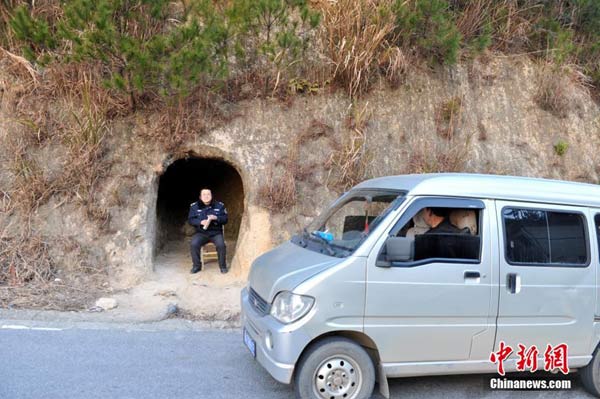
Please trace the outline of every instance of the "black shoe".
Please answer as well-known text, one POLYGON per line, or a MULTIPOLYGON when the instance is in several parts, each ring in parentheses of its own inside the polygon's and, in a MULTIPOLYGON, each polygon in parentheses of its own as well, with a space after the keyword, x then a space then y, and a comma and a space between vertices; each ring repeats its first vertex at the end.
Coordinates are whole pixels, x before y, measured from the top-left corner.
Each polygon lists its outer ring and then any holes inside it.
POLYGON ((202 269, 202 267, 200 266, 193 266, 190 272, 192 274, 194 274, 201 271, 202 269))
POLYGON ((228 273, 228 269, 226 268, 222 269, 220 269, 221 274, 225 274, 228 273))

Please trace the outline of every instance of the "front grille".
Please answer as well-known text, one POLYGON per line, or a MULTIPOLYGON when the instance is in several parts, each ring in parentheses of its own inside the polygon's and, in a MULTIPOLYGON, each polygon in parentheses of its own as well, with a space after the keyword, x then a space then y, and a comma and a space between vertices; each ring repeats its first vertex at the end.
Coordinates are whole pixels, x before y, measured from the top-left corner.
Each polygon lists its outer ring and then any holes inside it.
POLYGON ((270 311, 270 305, 251 288, 249 290, 249 300, 253 308, 262 316, 267 315, 270 311))

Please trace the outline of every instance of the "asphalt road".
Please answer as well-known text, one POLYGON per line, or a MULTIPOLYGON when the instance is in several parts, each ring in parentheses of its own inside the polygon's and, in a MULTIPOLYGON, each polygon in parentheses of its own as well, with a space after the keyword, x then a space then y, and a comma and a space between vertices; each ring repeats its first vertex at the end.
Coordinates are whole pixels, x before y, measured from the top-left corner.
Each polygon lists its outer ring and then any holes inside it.
MULTIPOLYGON (((84 326, 76 323, 59 326, 55 324, 33 326, 0 319, 0 399, 42 398, 47 399, 88 398, 145 398, 262 398, 293 398, 293 389, 275 381, 255 362, 243 344, 240 331, 206 330, 194 330, 184 325, 171 324, 167 327, 136 325, 116 327, 109 325, 84 326)), ((512 397, 535 398, 539 397, 590 398, 582 389, 575 374, 571 378, 573 386, 571 390, 526 392, 518 391, 492 391, 488 387, 490 376, 473 375, 465 376, 411 378, 390 380, 392 398, 421 398, 425 396, 450 398, 503 398, 512 397)))

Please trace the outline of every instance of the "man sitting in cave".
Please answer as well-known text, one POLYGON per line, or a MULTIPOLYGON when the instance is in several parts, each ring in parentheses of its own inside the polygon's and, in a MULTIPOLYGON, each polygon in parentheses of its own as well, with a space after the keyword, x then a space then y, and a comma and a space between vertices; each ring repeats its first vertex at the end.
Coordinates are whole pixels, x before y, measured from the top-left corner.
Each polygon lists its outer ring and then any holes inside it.
POLYGON ((190 248, 193 265, 191 272, 193 274, 202 270, 202 264, 200 254, 201 247, 211 241, 216 247, 218 256, 218 260, 221 273, 227 273, 226 258, 226 249, 223 234, 223 225, 227 224, 228 218, 227 212, 223 203, 218 201, 213 201, 211 189, 203 188, 200 193, 200 200, 191 204, 188 218, 188 222, 196 228, 196 233, 192 236, 190 248))

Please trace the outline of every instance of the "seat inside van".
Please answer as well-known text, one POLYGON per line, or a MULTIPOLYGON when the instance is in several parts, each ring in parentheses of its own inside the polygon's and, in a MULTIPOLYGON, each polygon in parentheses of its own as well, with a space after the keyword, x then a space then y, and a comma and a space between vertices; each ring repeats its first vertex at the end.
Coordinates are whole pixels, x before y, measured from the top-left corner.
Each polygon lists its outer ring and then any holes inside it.
POLYGON ((342 237, 343 240, 349 240, 353 239, 360 238, 361 233, 363 233, 367 227, 366 224, 370 225, 372 221, 377 217, 375 216, 368 216, 366 219, 364 215, 355 216, 349 215, 344 218, 344 221, 342 237))
POLYGON ((449 216, 449 220, 452 224, 460 229, 468 228, 470 235, 477 235, 477 218, 475 210, 457 209, 450 212, 449 216))

